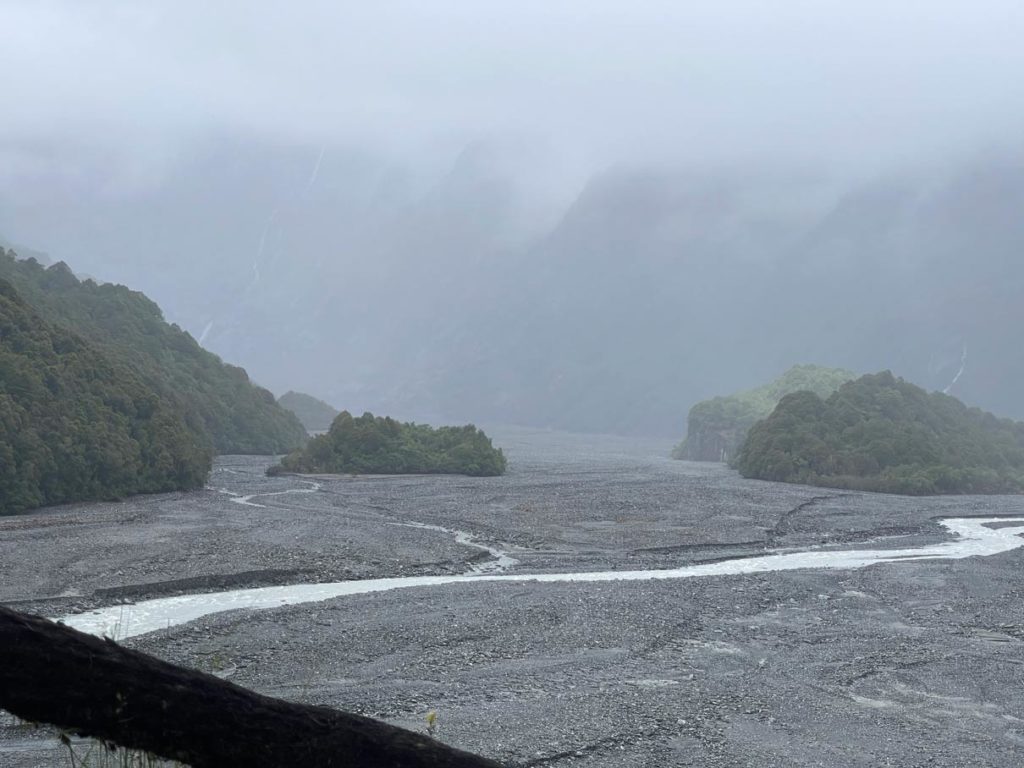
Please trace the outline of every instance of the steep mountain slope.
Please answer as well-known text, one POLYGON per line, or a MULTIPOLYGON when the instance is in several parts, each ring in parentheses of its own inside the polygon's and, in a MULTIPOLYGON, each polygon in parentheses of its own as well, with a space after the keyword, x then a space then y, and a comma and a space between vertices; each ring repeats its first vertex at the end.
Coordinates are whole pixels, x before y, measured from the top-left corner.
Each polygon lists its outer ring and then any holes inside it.
POLYGON ((10 514, 43 505, 77 501, 116 498, 132 494, 201 488, 211 468, 211 451, 202 429, 193 424, 173 403, 155 394, 130 368, 106 357, 103 351, 60 326, 51 324, 19 297, 10 283, 0 278, 0 514, 10 514))
POLYGON ((284 453, 304 444, 306 433, 295 416, 278 406, 271 392, 251 384, 244 369, 228 365, 199 346, 188 334, 164 321, 160 308, 142 294, 120 286, 78 280, 63 262, 45 269, 33 260, 19 261, 10 253, 0 254, 0 278, 8 280, 27 303, 50 324, 63 326, 82 336, 111 359, 131 369, 146 384, 165 399, 177 403, 180 409, 194 415, 217 453, 284 453))
POLYGON ((424 372, 412 378, 430 383, 439 413, 460 413, 469 418, 597 432, 677 434, 684 409, 695 400, 763 371, 765 377, 777 364, 762 349, 742 357, 722 354, 723 349, 742 349, 744 344, 725 306, 749 306, 760 287, 758 277, 771 273, 761 255, 781 249, 786 235, 765 225, 760 207, 736 181, 699 175, 613 172, 593 181, 547 236, 503 264, 495 279, 469 297, 468 317, 452 336, 426 340, 429 352, 421 356, 424 372))
POLYGON ((1024 229, 1019 212, 1024 204, 1024 165, 1007 159, 1000 163, 980 164, 943 176, 898 178, 850 188, 824 210, 782 203, 800 198, 801 187, 791 179, 779 180, 776 205, 756 179, 614 174, 593 182, 549 236, 515 261, 473 308, 473 321, 430 348, 434 369, 413 378, 445 396, 436 409, 480 421, 493 419, 587 431, 663 433, 678 429, 684 409, 714 393, 749 386, 799 358, 853 370, 896 369, 903 375, 1003 414, 1024 418, 1019 384, 1024 378, 1024 358, 1015 332, 1024 322, 1016 287, 1024 283, 1024 229))

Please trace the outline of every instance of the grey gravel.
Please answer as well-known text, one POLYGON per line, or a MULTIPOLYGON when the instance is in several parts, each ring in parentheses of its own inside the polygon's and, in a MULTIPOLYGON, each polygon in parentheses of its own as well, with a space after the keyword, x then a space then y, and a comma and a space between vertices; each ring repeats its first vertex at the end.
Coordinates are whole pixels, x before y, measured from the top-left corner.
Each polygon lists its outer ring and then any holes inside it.
MULTIPOLYGON (((351 709, 422 731, 428 710, 438 711, 438 738, 516 765, 641 766, 1018 766, 1024 763, 1024 555, 1018 550, 987 558, 877 565, 854 571, 804 571, 667 581, 584 584, 477 583, 394 591, 259 612, 229 612, 128 641, 135 647, 278 697, 351 709)), ((412 477, 321 478, 315 493, 280 493, 311 487, 300 477, 264 478, 268 457, 221 457, 206 491, 60 508, 0 520, 0 602, 49 615, 150 596, 242 586, 463 571, 483 554, 439 532, 388 524, 413 521, 462 529, 513 550, 522 572, 653 568, 811 546, 909 546, 943 539, 937 517, 1024 514, 1024 500, 1017 497, 899 498, 741 480, 724 466, 670 461, 667 442, 491 428, 511 462, 504 478, 412 477), (278 493, 252 499, 260 508, 233 503, 229 494, 278 493)), ((0 719, 0 766, 51 765, 48 736, 0 719)))

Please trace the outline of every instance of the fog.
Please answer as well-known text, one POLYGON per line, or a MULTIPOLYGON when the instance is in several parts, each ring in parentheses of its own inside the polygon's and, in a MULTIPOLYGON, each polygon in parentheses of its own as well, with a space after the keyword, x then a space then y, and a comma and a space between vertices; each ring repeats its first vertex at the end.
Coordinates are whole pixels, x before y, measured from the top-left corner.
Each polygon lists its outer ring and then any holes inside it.
POLYGON ((9 2, 1 4, 0 237, 68 262, 75 272, 141 289, 203 344, 278 393, 302 390, 354 411, 369 409, 405 418, 526 424, 588 431, 681 435, 688 407, 703 397, 755 385, 798 362, 838 365, 865 372, 886 369, 1004 415, 1024 417, 1018 288, 1024 275, 1024 168, 1019 137, 1024 126, 1024 7, 1015 2, 805 2, 489 3, 431 2, 275 4, 9 2))

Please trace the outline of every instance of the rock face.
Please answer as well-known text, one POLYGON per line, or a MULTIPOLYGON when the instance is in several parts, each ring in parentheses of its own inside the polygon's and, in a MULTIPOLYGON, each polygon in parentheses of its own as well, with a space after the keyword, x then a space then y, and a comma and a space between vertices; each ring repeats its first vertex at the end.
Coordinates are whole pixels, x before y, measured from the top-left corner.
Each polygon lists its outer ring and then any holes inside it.
POLYGON ((734 426, 706 423, 694 430, 692 417, 690 418, 687 438, 673 451, 673 457, 695 461, 726 462, 735 454, 746 435, 746 429, 734 426))
POLYGON ((778 379, 761 387, 700 402, 691 409, 688 418, 687 437, 672 451, 673 458, 697 461, 730 462, 743 443, 750 428, 761 419, 766 418, 785 395, 805 389, 826 398, 842 384, 854 378, 854 374, 848 371, 811 365, 793 366, 778 379))

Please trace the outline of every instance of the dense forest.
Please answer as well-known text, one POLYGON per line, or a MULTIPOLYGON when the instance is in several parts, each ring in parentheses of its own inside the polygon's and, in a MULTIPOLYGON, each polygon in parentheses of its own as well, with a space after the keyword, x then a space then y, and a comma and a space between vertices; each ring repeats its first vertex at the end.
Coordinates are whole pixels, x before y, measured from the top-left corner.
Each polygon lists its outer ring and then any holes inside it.
POLYGON ((855 374, 846 370, 810 365, 799 365, 791 368, 777 379, 761 387, 703 401, 693 406, 689 412, 686 439, 672 451, 673 458, 700 461, 728 461, 734 458, 748 431, 756 422, 768 416, 785 395, 802 390, 812 391, 821 397, 827 397, 845 382, 855 378, 855 374))
POLYGON ((201 488, 210 470, 212 452, 204 430, 174 403, 156 394, 129 367, 107 357, 103 351, 67 329, 48 323, 19 296, 10 283, 0 278, 0 514, 11 514, 35 507, 72 501, 111 499, 139 493, 201 488))
POLYGON ((846 383, 825 400, 813 392, 801 391, 785 396, 769 417, 753 426, 737 457, 738 470, 746 477, 833 487, 916 495, 956 493, 1014 493, 1024 491, 1024 425, 968 406, 948 395, 928 392, 884 371, 846 383))
POLYGON ((310 395, 293 391, 289 391, 278 399, 278 403, 296 416, 308 432, 320 432, 328 430, 339 411, 329 404, 310 395))
POLYGON ((177 326, 166 323, 158 306, 142 294, 122 286, 78 279, 62 261, 46 269, 32 259, 18 260, 13 252, 0 252, 0 279, 6 279, 29 305, 50 324, 72 330, 106 354, 110 359, 134 371, 141 380, 163 398, 177 403, 179 408, 197 416, 216 453, 276 454, 300 448, 307 436, 297 417, 279 406, 271 392, 253 384, 243 369, 225 364, 177 326))
POLYGON ((311 439, 306 447, 287 456, 267 473, 272 474, 283 472, 365 474, 461 474, 473 476, 491 476, 503 474, 506 468, 506 460, 501 449, 495 449, 486 434, 474 426, 432 428, 426 425, 399 422, 388 417, 378 417, 368 412, 358 418, 343 410, 335 419, 327 433, 311 439))

